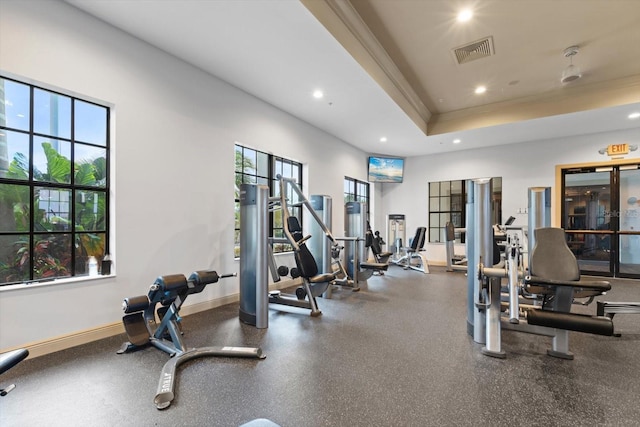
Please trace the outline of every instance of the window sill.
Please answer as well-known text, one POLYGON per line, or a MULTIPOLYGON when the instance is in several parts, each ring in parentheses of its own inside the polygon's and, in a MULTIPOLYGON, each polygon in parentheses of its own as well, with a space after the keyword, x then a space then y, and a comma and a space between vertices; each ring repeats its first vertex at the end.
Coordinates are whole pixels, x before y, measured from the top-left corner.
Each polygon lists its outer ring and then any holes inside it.
POLYGON ((16 284, 0 286, 0 293, 2 292, 43 287, 55 285, 66 284, 81 283, 89 281, 96 281, 115 277, 115 273, 110 275, 83 276, 64 278, 34 282, 27 282, 16 284))

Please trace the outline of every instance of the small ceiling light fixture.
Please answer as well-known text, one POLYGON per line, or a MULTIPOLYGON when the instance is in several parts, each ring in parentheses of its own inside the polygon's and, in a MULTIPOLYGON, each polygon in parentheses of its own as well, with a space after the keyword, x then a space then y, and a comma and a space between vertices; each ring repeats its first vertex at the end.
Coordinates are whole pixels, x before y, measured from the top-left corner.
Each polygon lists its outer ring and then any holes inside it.
POLYGON ((461 11, 460 11, 457 16, 457 21, 460 22, 467 22, 472 18, 473 14, 472 10, 470 9, 465 9, 461 11))
POLYGON ((475 94, 482 94, 486 92, 486 90, 487 90, 485 86, 479 86, 474 90, 475 94))
POLYGON ((640 118, 640 112, 634 112, 630 114, 629 113, 628 118, 632 120, 640 118))
POLYGON ((458 144, 462 141, 459 139, 454 139, 453 142, 454 144, 458 144))
POLYGON ((315 90, 313 93, 313 97, 317 99, 319 99, 323 98, 324 95, 322 91, 320 90, 315 90))
POLYGON ((385 143, 383 142, 387 142, 387 138, 385 137, 381 137, 380 140, 380 142, 385 143))
POLYGON ((579 79, 582 75, 580 68, 572 64, 572 58, 577 54, 579 50, 579 46, 570 46, 563 51, 563 56, 570 59, 570 65, 563 71, 561 79, 561 83, 565 84, 579 79))

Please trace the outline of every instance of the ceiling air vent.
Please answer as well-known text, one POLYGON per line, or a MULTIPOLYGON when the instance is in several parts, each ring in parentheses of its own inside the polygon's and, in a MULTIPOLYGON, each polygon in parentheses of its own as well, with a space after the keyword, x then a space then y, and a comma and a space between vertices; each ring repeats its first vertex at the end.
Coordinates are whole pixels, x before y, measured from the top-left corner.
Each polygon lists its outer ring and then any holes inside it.
POLYGON ((458 64, 464 64, 479 59, 491 56, 494 54, 493 40, 491 36, 490 36, 465 45, 455 48, 452 51, 458 64))

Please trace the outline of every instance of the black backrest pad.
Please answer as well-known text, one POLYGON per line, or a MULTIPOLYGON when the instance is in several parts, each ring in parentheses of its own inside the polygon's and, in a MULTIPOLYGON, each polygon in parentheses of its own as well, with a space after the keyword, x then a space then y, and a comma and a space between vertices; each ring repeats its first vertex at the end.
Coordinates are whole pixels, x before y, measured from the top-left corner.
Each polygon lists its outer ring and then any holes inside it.
POLYGON ((452 222, 447 222, 445 226, 445 229, 446 241, 455 241, 455 231, 454 226, 452 222))
POLYGON ((295 242, 301 241, 303 237, 302 230, 302 229, 296 216, 289 216, 287 220, 287 227, 293 238, 295 242))
POLYGON ((569 248, 566 242, 564 230, 560 228, 551 227, 535 229, 535 245, 532 251, 529 268, 530 268, 530 275, 553 280, 574 281, 580 279, 580 271, 576 258, 569 248))
POLYGON ((308 278, 316 276, 318 273, 318 269, 317 264, 313 256, 305 244, 299 245, 298 251, 296 251, 295 256, 297 266, 300 273, 303 278, 308 278))
POLYGON ((378 238, 373 238, 370 246, 373 253, 373 254, 378 255, 382 253, 382 248, 380 244, 380 242, 378 238))
POLYGON ((411 243, 411 248, 416 251, 423 248, 424 247, 426 232, 426 227, 418 227, 416 231, 416 234, 413 239, 411 243))
POLYGON ((365 246, 367 247, 371 247, 372 245, 373 240, 374 240, 372 232, 370 230, 366 232, 365 237, 365 246))

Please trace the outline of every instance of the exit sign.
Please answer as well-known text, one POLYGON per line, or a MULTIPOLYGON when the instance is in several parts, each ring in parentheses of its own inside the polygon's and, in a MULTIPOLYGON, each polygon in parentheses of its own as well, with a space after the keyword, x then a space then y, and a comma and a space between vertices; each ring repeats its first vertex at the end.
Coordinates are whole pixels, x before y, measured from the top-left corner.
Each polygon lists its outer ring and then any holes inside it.
POLYGON ((624 155, 629 154, 630 149, 629 148, 629 144, 625 143, 621 143, 623 144, 612 144, 607 147, 607 153, 609 156, 624 155))

